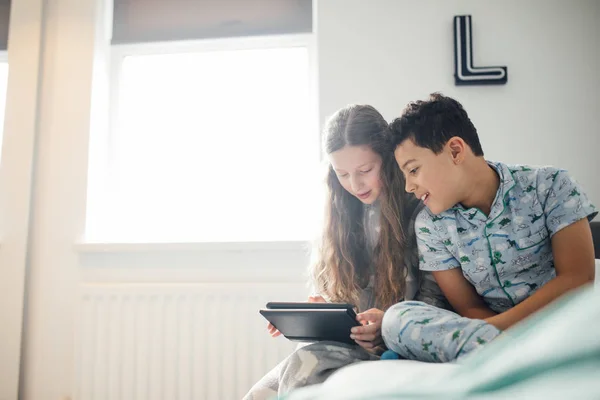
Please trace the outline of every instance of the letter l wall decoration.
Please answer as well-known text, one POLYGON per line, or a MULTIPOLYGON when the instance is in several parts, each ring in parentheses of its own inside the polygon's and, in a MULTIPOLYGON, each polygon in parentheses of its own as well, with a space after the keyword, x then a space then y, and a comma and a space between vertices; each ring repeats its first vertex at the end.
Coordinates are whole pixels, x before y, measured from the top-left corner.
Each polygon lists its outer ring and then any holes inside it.
POLYGON ((470 15, 454 16, 454 30, 455 82, 456 85, 478 85, 505 84, 507 81, 507 66, 479 67, 473 67, 472 28, 472 18, 470 15))

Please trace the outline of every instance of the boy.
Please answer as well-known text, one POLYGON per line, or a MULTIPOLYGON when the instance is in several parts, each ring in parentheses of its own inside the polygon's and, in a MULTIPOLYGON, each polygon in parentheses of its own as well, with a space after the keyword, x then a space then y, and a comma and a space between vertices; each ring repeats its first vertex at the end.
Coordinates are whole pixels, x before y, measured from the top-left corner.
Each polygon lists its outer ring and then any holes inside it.
POLYGON ((462 106, 454 99, 433 93, 428 100, 410 103, 402 115, 391 124, 396 160, 406 179, 406 190, 422 200, 426 206, 417 217, 416 230, 421 270, 431 271, 442 290, 458 314, 465 318, 415 302, 401 303, 389 309, 384 320, 384 339, 389 348, 405 357, 433 361, 450 361, 476 348, 567 292, 594 281, 594 252, 589 222, 597 213, 579 185, 563 170, 547 167, 510 166, 485 160, 476 130, 462 106))

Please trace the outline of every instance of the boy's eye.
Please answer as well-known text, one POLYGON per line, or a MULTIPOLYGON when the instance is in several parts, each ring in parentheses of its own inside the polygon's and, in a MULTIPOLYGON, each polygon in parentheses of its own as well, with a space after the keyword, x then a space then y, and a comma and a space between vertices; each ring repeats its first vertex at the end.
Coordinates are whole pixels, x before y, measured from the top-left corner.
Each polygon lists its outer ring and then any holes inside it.
POLYGON ((346 173, 342 174, 338 174, 338 177, 341 178, 345 178, 349 175, 346 173))

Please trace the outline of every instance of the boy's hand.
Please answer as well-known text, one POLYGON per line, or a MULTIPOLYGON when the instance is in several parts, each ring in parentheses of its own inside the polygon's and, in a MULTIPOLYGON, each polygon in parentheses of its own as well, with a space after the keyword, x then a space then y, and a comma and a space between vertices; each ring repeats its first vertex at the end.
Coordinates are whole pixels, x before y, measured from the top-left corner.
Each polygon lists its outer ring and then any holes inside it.
MULTIPOLYGON (((281 335, 281 332, 276 329, 271 323, 268 323, 267 329, 268 329, 269 334, 273 337, 277 337, 281 335)), ((326 300, 321 296, 309 296, 308 301, 308 302, 312 303, 319 302, 326 302, 326 300)))
POLYGON ((381 328, 384 311, 374 308, 358 314, 356 320, 362 324, 362 326, 352 328, 350 337, 359 345, 369 352, 375 352, 377 347, 383 344, 383 340, 381 336, 381 328))
POLYGON ((483 319, 494 317, 497 313, 491 310, 478 293, 474 287, 464 276, 461 268, 454 268, 454 269, 439 271, 433 271, 432 273, 437 283, 448 300, 456 312, 461 316, 473 319, 483 319))

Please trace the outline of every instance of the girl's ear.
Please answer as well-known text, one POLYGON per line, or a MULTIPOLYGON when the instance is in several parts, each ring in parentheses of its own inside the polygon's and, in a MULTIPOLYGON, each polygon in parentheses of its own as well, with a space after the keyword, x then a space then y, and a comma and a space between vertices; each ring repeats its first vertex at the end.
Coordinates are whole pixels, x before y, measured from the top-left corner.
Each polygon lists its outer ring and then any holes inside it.
POLYGON ((464 160, 466 148, 466 144, 462 138, 458 137, 453 137, 447 142, 446 146, 448 147, 453 163, 457 165, 461 163, 464 160))

